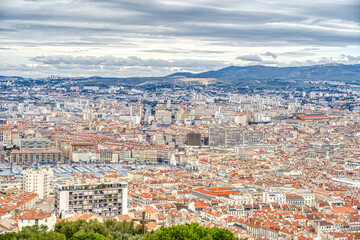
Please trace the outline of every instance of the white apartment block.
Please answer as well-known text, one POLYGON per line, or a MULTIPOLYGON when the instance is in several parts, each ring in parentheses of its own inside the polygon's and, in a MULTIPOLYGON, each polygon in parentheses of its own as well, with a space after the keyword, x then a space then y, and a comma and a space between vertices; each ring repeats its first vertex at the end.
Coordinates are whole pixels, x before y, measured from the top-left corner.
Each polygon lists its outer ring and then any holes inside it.
POLYGON ((24 170, 21 174, 21 187, 22 191, 27 192, 31 192, 36 193, 38 194, 40 199, 41 199, 45 198, 49 196, 51 191, 51 183, 53 176, 53 172, 52 168, 48 167, 46 168, 34 169, 30 169, 24 170))

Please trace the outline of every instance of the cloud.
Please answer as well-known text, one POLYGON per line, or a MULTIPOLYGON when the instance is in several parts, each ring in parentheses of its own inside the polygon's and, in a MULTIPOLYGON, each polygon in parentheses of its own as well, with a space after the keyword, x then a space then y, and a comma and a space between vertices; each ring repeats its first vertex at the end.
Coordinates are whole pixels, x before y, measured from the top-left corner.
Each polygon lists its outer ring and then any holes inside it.
MULTIPOLYGON (((74 1, 41 1, 29 2, 21 0, 13 0, 14 4, 4 3, 0 15, 6 28, 16 29, 15 33, 7 38, 18 37, 27 32, 40 33, 41 37, 39 43, 45 42, 49 39, 55 39, 59 36, 73 40, 79 36, 92 38, 93 44, 107 43, 109 35, 126 41, 127 36, 162 38, 167 37, 189 37, 213 39, 221 39, 226 41, 235 39, 248 45, 259 44, 268 45, 290 43, 300 44, 307 43, 318 45, 341 45, 355 44, 359 37, 358 16, 353 10, 360 5, 347 0, 342 4, 337 3, 313 2, 296 3, 281 1, 264 2, 259 0, 251 1, 243 1, 242 5, 234 1, 226 1, 220 5, 211 1, 183 1, 179 4, 171 2, 157 0, 139 1, 115 1, 111 0, 101 1, 78 0, 74 1), (106 37, 94 39, 100 34, 106 37)), ((37 34, 30 34, 29 39, 36 43, 37 34)))
POLYGON ((248 54, 250 55, 245 55, 237 57, 237 59, 239 59, 243 61, 254 62, 261 62, 263 61, 261 57, 255 54, 248 54))
POLYGON ((37 56, 30 59, 31 61, 48 65, 52 65, 53 67, 70 66, 76 67, 95 66, 108 66, 127 67, 131 66, 152 67, 175 67, 191 69, 195 69, 207 67, 209 68, 226 66, 229 65, 221 61, 202 60, 188 59, 179 59, 181 60, 174 59, 170 60, 154 59, 143 59, 135 56, 131 56, 126 58, 120 58, 112 56, 103 56, 99 57, 93 56, 76 56, 76 57, 69 55, 55 55, 53 56, 37 56))
MULTIPOLYGON (((189 71, 192 72, 200 72, 214 70, 233 65, 240 65, 235 63, 209 60, 187 59, 175 59, 171 60, 153 59, 144 59, 137 57, 132 57, 122 58, 111 56, 102 56, 100 57, 92 56, 52 55, 54 56, 37 56, 31 59, 31 64, 16 64, 0 63, 0 72, 4 75, 12 76, 17 75, 27 77, 42 77, 56 74, 68 77, 95 76, 93 75, 108 77, 148 77, 165 76, 177 72, 189 71)), ((334 57, 324 57, 301 60, 302 61, 293 61, 289 63, 280 61, 263 59, 260 61, 248 61, 244 66, 257 65, 265 65, 282 67, 297 66, 307 66, 323 64, 360 64, 360 56, 347 55, 343 54, 334 57)), ((258 58, 244 57, 247 59, 256 59, 258 58)))
POLYGON ((1 31, 0 45, 4 48, 9 48, 2 57, 4 61, 14 64, 20 63, 26 65, 31 63, 46 64, 53 67, 54 74, 60 69, 71 69, 70 62, 77 68, 86 68, 85 64, 118 67, 122 66, 135 67, 162 67, 168 72, 169 67, 190 68, 205 70, 223 66, 220 62, 232 61, 236 56, 232 53, 258 53, 240 56, 238 59, 248 63, 273 64, 285 60, 287 64, 298 61, 303 62, 305 57, 328 57, 337 55, 339 52, 332 53, 328 48, 336 48, 343 50, 342 54, 353 53, 347 48, 354 48, 354 55, 360 52, 359 41, 360 37, 359 18, 360 3, 356 0, 329 1, 321 0, 317 1, 253 0, 236 1, 232 0, 215 1, 207 0, 150 0, 144 1, 108 0, 12 0, 2 2, 0 10, 1 31), (71 57, 66 55, 85 52, 94 57, 71 57), (301 48, 315 48, 320 49, 308 52, 297 50, 301 48), (118 58, 104 57, 109 54, 118 58), (204 60, 201 64, 193 59, 204 60), (139 56, 133 58, 127 56, 139 56))
POLYGON ((273 59, 277 58, 277 55, 273 53, 269 52, 267 52, 261 55, 265 56, 269 56, 273 58, 273 59))

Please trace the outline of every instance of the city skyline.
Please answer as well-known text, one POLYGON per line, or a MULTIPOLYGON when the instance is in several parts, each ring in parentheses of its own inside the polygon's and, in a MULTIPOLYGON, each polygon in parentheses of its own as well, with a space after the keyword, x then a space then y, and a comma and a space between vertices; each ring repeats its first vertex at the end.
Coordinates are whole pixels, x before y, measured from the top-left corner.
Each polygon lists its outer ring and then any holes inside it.
POLYGON ((18 0, 1 3, 2 38, 0 40, 1 48, 0 75, 17 75, 27 77, 42 77, 50 75, 73 76, 91 76, 95 75, 116 77, 147 76, 162 76, 181 71, 199 72, 218 69, 233 65, 241 66, 254 65, 283 66, 297 66, 334 63, 355 64, 360 63, 359 30, 359 12, 360 6, 357 1, 348 0, 331 3, 323 1, 312 2, 308 1, 293 1, 289 3, 282 1, 244 1, 240 3, 233 1, 214 2, 210 1, 184 1, 180 3, 175 1, 86 1, 82 0, 66 1, 31 1, 18 0))

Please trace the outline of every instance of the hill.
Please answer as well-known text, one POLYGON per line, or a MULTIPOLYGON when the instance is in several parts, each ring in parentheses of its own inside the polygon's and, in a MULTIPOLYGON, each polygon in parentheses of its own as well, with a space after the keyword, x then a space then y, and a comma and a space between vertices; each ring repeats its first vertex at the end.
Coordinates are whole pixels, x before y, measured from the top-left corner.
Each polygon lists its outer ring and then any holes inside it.
POLYGON ((273 67, 257 65, 255 66, 232 66, 215 71, 209 71, 197 74, 187 73, 175 73, 168 76, 169 77, 181 77, 179 76, 197 78, 214 78, 234 81, 245 80, 260 80, 265 79, 269 80, 273 79, 282 80, 324 80, 335 81, 339 80, 344 81, 360 81, 360 64, 350 65, 335 64, 333 65, 318 65, 312 66, 290 67, 273 67))

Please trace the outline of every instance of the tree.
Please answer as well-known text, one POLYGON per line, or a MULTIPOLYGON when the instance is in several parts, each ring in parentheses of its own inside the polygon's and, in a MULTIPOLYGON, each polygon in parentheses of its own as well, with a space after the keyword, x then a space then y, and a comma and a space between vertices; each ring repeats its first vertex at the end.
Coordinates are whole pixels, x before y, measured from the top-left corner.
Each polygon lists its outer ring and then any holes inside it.
POLYGON ((168 227, 164 227, 156 231, 149 233, 145 235, 144 240, 182 240, 180 239, 192 240, 192 239, 196 240, 200 239, 205 240, 237 240, 229 230, 214 227, 214 228, 201 227, 198 223, 195 223, 187 224, 168 227))
POLYGON ((72 240, 109 240, 109 239, 98 233, 85 233, 77 235, 76 235, 69 239, 72 240))
POLYGON ((120 240, 141 240, 143 236, 141 233, 141 226, 134 228, 134 223, 125 221, 119 222, 115 220, 106 220, 103 222, 99 222, 96 220, 91 220, 87 222, 83 220, 73 222, 63 221, 55 225, 55 231, 47 231, 47 227, 45 225, 39 226, 35 225, 30 227, 26 227, 17 233, 10 233, 0 234, 0 240, 71 240, 120 240))
POLYGON ((47 228, 45 225, 39 226, 35 225, 33 226, 25 227, 23 230, 17 233, 10 233, 0 234, 0 240, 51 240, 66 240, 66 239, 65 235, 54 231, 47 231, 46 232, 47 228))
POLYGON ((110 219, 103 222, 99 222, 96 220, 91 220, 88 222, 81 220, 75 222, 71 222, 63 221, 59 223, 55 226, 55 231, 64 234, 66 237, 66 239, 70 239, 74 236, 80 235, 88 233, 97 233, 111 240, 115 240, 119 239, 122 240, 131 239, 130 237, 134 236, 136 237, 141 236, 141 226, 134 228, 133 222, 129 222, 125 221, 120 222, 110 219))

